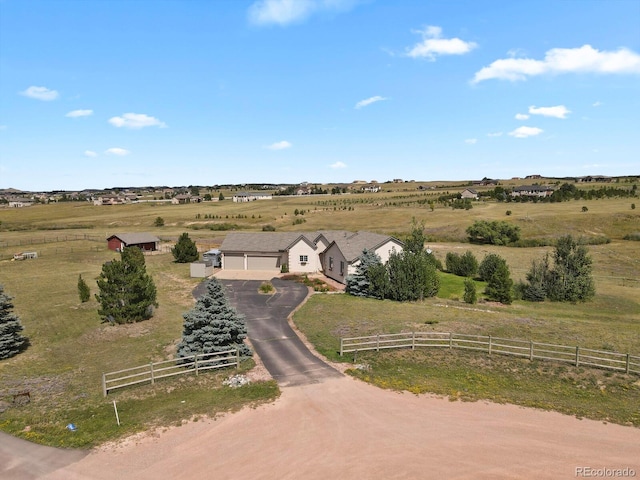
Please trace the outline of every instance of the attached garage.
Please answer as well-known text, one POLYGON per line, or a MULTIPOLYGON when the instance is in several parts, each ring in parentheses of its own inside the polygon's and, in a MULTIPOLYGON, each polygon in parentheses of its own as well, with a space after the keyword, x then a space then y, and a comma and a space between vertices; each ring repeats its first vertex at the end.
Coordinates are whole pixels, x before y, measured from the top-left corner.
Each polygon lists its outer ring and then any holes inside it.
POLYGON ((224 269, 233 270, 245 270, 245 264, 244 260, 245 258, 244 254, 238 255, 229 254, 225 254, 223 258, 223 263, 224 269))
POLYGON ((279 271, 281 267, 280 256, 253 256, 249 255, 247 258, 248 264, 248 270, 275 270, 279 271))

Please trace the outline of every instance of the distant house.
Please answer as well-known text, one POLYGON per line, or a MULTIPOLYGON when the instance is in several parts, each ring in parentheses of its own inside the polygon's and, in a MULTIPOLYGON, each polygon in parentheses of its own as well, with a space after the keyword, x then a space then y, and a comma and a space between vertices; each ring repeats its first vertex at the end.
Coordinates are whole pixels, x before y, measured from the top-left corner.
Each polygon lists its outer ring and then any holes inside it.
POLYGON ((524 178, 527 179, 540 179, 542 178, 540 174, 531 174, 533 175, 528 175, 524 178))
POLYGON ((273 198, 272 195, 273 194, 261 192, 239 192, 233 196, 233 202, 248 202, 260 200, 270 200, 273 198))
POLYGON ((130 247, 134 246, 139 248, 144 251, 154 251, 158 250, 160 239, 154 235, 147 233, 122 233, 118 234, 114 234, 107 238, 108 248, 114 251, 121 251, 126 247, 130 247))
POLYGON ((35 203, 34 200, 28 198, 20 197, 13 197, 8 199, 8 206, 11 208, 19 208, 31 206, 35 203))
POLYGON ((129 198, 125 196, 115 195, 102 195, 97 197, 93 199, 93 204, 97 206, 110 205, 119 205, 126 204, 130 202, 129 198))
POLYGON ((539 185, 526 185, 514 187, 511 193, 512 198, 524 196, 531 197, 545 197, 553 195, 553 190, 551 187, 539 185))
POLYGON ((172 204, 181 204, 198 203, 202 202, 202 198, 198 196, 193 196, 189 194, 180 194, 175 196, 174 196, 171 201, 172 204))
POLYGON ((379 185, 373 184, 372 185, 368 185, 361 187, 362 192, 371 193, 376 193, 380 191, 381 189, 381 187, 379 185))
POLYGON ((479 198, 478 192, 474 189, 470 188, 468 188, 461 192, 461 198, 464 199, 469 199, 478 200, 479 198))
POLYGON ((348 275, 354 273, 364 249, 375 251, 381 258, 383 262, 387 261, 392 251, 402 251, 403 243, 390 236, 367 232, 329 231, 298 233, 294 232, 252 233, 229 233, 221 245, 222 269, 227 270, 260 270, 277 272, 282 271, 284 264, 290 272, 303 273, 323 272, 327 276, 344 284, 348 275))

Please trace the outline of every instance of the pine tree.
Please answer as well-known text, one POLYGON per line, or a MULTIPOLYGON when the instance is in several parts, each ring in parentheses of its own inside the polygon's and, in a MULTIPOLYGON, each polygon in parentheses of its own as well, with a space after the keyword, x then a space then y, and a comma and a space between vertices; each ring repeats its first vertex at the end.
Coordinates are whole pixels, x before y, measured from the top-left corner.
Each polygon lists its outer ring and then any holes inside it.
POLYGON ((102 271, 97 281, 99 293, 95 296, 101 307, 98 311, 104 322, 123 324, 136 322, 148 319, 153 315, 153 307, 157 307, 157 293, 155 285, 151 277, 147 274, 144 257, 140 249, 136 247, 125 247, 121 253, 121 259, 103 263, 102 271))
POLYGON ((369 272, 370 268, 378 265, 382 265, 381 258, 375 252, 364 249, 360 258, 360 262, 356 268, 356 273, 353 275, 349 275, 346 280, 346 293, 356 296, 372 296, 371 282, 369 272))
POLYGON ((88 302, 91 297, 90 288, 82 277, 81 273, 78 278, 78 282, 77 286, 80 299, 82 303, 88 302))
POLYGON ((12 298, 4 292, 4 287, 0 284, 0 359, 9 358, 23 351, 28 345, 28 339, 21 334, 23 327, 18 316, 12 312, 13 309, 12 298))
POLYGON ((489 300, 500 302, 504 304, 511 304, 513 299, 513 291, 512 293, 513 284, 507 264, 505 263, 499 265, 488 280, 484 293, 489 300))
POLYGON ((474 281, 470 278, 466 278, 464 282, 464 294, 463 298, 466 303, 473 304, 477 303, 477 296, 476 285, 474 281))
POLYGON ((177 263, 186 263, 193 262, 198 260, 199 256, 196 245, 194 241, 190 239, 187 232, 181 234, 178 241, 175 246, 172 250, 172 253, 177 263))
POLYGON ((246 337, 246 327, 243 315, 238 314, 234 308, 228 302, 222 285, 217 279, 213 278, 206 283, 206 291, 197 301, 194 307, 183 315, 184 322, 182 339, 177 348, 177 358, 182 358, 197 354, 221 352, 233 348, 238 348, 241 356, 252 356, 251 350, 242 342, 246 337))

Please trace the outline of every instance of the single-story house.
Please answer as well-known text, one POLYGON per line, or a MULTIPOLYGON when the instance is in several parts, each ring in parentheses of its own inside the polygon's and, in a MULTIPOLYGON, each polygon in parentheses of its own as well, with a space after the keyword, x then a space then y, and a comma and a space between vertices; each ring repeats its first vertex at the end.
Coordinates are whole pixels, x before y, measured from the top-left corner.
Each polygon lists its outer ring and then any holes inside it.
POLYGON ((19 208, 31 206, 35 203, 34 200, 28 198, 20 197, 13 197, 8 199, 8 204, 10 208, 19 208))
POLYGON ((271 200, 273 195, 269 193, 257 192, 239 192, 233 196, 233 202, 248 202, 260 200, 271 200))
POLYGON ((193 196, 189 194, 179 194, 172 198, 171 201, 172 204, 181 204, 196 203, 200 203, 202 202, 202 198, 198 196, 193 196))
POLYGON ((514 187, 511 193, 512 197, 526 196, 531 197, 544 197, 551 196, 554 190, 551 187, 538 185, 527 185, 521 186, 514 187))
POLYGON ((345 285, 347 276, 355 273, 360 260, 363 250, 374 251, 381 259, 383 263, 387 262, 394 251, 400 253, 403 248, 403 243, 391 236, 362 231, 354 233, 350 232, 338 232, 330 231, 321 233, 321 238, 317 238, 317 245, 329 244, 319 254, 323 274, 345 285))
POLYGON ((468 188, 461 192, 461 198, 464 199, 471 199, 478 200, 479 196, 477 191, 476 190, 471 188, 468 188))
POLYGON ((112 235, 107 238, 108 246, 109 249, 115 251, 121 251, 126 247, 136 246, 137 247, 144 251, 154 251, 158 250, 160 239, 154 235, 147 233, 122 233, 112 235))
POLYGON ((346 276, 355 273, 360 257, 364 249, 375 251, 385 263, 393 251, 401 252, 403 246, 402 242, 390 236, 361 231, 355 233, 347 231, 320 231, 303 233, 291 232, 229 233, 220 247, 222 268, 226 270, 269 270, 276 273, 282 270, 284 265, 291 273, 309 273, 322 272, 327 276, 342 283, 346 283, 346 276))

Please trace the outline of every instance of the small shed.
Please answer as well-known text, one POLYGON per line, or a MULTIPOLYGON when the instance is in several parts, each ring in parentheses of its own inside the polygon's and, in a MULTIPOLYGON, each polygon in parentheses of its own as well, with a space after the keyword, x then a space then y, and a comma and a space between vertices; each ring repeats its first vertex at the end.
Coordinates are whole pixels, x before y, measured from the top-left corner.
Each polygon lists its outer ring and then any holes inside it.
POLYGON ((203 260, 206 261, 211 261, 213 266, 216 267, 221 267, 221 251, 218 249, 213 249, 203 253, 203 260))
POLYGON ((204 278, 212 275, 214 271, 214 267, 212 261, 208 260, 204 260, 202 261, 194 262, 190 264, 190 276, 193 278, 204 278))
POLYGON ((126 247, 134 246, 139 248, 144 251, 156 251, 160 242, 160 239, 154 235, 147 233, 123 233, 119 234, 114 234, 107 238, 108 246, 109 249, 115 251, 120 252, 126 247))

